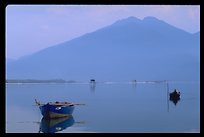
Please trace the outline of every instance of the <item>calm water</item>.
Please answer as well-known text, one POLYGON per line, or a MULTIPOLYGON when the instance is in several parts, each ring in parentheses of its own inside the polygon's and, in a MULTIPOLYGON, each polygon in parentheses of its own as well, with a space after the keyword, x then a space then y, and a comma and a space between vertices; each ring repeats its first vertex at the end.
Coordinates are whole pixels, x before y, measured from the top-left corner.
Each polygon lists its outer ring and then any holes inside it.
MULTIPOLYGON (((161 83, 154 84, 150 83, 139 83, 135 84, 129 83, 108 83, 106 84, 98 83, 94 86, 89 85, 88 83, 80 84, 6 84, 6 132, 8 133, 12 132, 29 133, 38 133, 41 125, 45 123, 38 107, 34 106, 34 99, 38 100, 42 103, 53 101, 68 101, 76 103, 84 103, 87 105, 81 106, 76 106, 72 116, 69 120, 62 120, 62 126, 64 121, 64 127, 56 126, 55 128, 60 131, 55 133, 86 132, 129 132, 139 133, 170 132, 200 132, 200 83, 194 82, 169 82, 169 90, 171 91, 176 88, 181 92, 181 99, 176 105, 167 98, 167 83, 161 83)), ((52 121, 53 126, 54 125, 61 122, 60 121, 52 121)))

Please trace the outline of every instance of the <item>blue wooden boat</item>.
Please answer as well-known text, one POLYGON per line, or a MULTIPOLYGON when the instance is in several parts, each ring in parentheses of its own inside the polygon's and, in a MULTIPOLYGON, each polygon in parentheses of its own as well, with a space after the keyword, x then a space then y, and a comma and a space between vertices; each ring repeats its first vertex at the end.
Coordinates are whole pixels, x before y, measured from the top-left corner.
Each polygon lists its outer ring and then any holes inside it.
POLYGON ((67 102, 49 102, 46 104, 42 104, 38 102, 37 101, 36 99, 35 101, 37 105, 38 106, 39 106, 41 113, 44 116, 42 117, 51 118, 57 118, 69 116, 72 114, 75 107, 73 103, 67 102))
POLYGON ((44 117, 41 119, 40 128, 39 132, 48 133, 53 133, 61 131, 73 125, 75 121, 72 115, 71 115, 67 117, 57 118, 51 119, 53 118, 48 118, 44 117))

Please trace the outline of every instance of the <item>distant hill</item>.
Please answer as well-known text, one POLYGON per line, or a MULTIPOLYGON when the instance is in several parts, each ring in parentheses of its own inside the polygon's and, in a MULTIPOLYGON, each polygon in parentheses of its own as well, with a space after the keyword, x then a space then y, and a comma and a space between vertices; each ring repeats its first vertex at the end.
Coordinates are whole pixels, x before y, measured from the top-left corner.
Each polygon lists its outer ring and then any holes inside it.
POLYGON ((15 61, 15 59, 10 58, 6 58, 6 62, 9 63, 15 61))
POLYGON ((80 37, 74 39, 45 49, 28 56, 24 56, 18 60, 6 64, 6 79, 54 79, 58 78, 68 80, 88 80, 92 78, 103 81, 120 81, 137 79, 135 80, 199 80, 200 76, 200 32, 196 34, 192 34, 184 31, 156 18, 152 17, 147 17, 142 20, 132 17, 131 17, 117 21, 111 25, 100 29, 91 33, 88 33, 80 37))

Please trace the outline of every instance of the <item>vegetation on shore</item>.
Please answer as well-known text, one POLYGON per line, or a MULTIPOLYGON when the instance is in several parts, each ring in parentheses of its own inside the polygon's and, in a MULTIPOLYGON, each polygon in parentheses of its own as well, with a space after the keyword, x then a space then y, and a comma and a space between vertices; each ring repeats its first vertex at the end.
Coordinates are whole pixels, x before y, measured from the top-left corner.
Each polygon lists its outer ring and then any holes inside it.
POLYGON ((55 79, 43 80, 29 79, 9 79, 5 81, 7 82, 5 83, 75 83, 76 81, 71 80, 67 81, 62 79, 55 79))

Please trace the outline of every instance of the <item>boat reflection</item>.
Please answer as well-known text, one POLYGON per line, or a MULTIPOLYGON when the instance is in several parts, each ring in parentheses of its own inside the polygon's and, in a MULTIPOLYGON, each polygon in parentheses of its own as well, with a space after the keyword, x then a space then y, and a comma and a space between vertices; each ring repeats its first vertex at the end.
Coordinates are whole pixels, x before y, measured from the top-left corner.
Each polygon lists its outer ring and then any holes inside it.
POLYGON ((39 132, 39 133, 43 132, 41 133, 53 133, 61 131, 73 125, 75 121, 72 115, 71 115, 69 116, 68 116, 60 118, 47 118, 43 117, 41 120, 39 132))
POLYGON ((170 98, 169 100, 174 103, 175 107, 176 106, 178 102, 180 99, 181 98, 170 98))

